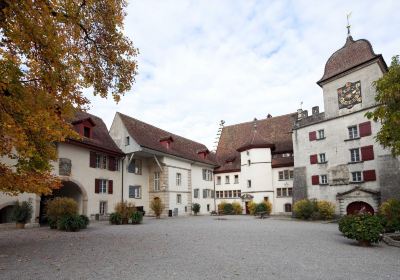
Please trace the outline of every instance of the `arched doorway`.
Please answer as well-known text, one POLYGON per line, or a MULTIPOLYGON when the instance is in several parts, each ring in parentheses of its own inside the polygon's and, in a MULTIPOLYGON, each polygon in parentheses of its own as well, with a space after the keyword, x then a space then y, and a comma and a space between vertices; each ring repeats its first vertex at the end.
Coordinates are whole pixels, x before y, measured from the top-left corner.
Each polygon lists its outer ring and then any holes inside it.
POLYGON ((53 190, 52 195, 43 196, 41 197, 40 206, 39 223, 44 224, 48 222, 45 216, 46 210, 46 205, 47 201, 52 199, 56 197, 68 197, 73 199, 77 202, 78 206, 78 213, 87 215, 87 200, 88 202, 87 194, 83 187, 77 182, 72 180, 63 180, 62 185, 59 189, 53 190))
POLYGON ((357 201, 349 204, 346 209, 347 213, 347 215, 350 215, 360 213, 367 213, 374 214, 374 210, 372 206, 369 204, 365 202, 361 201, 357 201))
POLYGON ((7 205, 0 209, 0 223, 9 223, 13 222, 11 218, 11 214, 13 210, 14 206, 15 205, 7 205))

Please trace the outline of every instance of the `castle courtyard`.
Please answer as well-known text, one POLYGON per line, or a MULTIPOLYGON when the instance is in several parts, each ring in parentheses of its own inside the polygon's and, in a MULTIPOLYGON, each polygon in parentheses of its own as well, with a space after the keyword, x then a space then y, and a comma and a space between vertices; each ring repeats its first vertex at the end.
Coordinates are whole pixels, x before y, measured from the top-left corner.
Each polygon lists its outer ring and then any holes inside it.
POLYGON ((0 229, 0 271, 1 279, 190 279, 362 279, 400 279, 400 249, 388 246, 384 243, 367 248, 357 246, 354 242, 341 236, 337 224, 331 223, 295 221, 272 217, 267 219, 259 219, 249 216, 192 216, 190 217, 164 218, 159 220, 152 218, 145 218, 143 224, 112 226, 105 222, 92 223, 87 229, 76 233, 51 230, 46 227, 21 230, 7 229, 0 229))

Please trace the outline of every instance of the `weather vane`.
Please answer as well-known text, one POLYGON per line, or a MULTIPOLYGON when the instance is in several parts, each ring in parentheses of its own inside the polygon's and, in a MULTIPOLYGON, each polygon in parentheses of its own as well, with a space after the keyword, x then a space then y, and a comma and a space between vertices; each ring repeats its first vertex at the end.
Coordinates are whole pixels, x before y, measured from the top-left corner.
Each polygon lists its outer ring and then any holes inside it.
POLYGON ((350 30, 351 26, 349 21, 350 15, 351 17, 352 12, 351 12, 346 15, 347 17, 347 24, 346 28, 348 29, 348 36, 352 36, 350 34, 350 30))

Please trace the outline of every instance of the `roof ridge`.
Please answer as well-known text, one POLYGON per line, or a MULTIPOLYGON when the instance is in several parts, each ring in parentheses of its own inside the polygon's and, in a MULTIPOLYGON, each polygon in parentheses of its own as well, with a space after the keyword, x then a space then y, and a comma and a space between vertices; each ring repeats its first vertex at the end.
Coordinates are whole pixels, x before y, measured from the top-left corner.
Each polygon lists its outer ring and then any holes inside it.
MULTIPOLYGON (((257 121, 263 121, 275 119, 283 117, 286 117, 291 115, 298 114, 295 112, 291 112, 293 113, 288 113, 286 114, 273 117, 267 118, 257 119, 257 121)), ((224 129, 226 127, 230 127, 234 126, 247 124, 252 123, 254 123, 254 120, 251 121, 243 122, 229 125, 225 126, 224 125, 224 129)))
POLYGON ((141 123, 152 127, 167 133, 168 134, 173 135, 171 136, 176 136, 185 140, 198 144, 202 145, 208 149, 208 147, 204 144, 193 140, 177 134, 170 132, 158 127, 148 123, 140 120, 136 118, 130 116, 119 112, 116 113, 124 116, 133 120, 141 123))

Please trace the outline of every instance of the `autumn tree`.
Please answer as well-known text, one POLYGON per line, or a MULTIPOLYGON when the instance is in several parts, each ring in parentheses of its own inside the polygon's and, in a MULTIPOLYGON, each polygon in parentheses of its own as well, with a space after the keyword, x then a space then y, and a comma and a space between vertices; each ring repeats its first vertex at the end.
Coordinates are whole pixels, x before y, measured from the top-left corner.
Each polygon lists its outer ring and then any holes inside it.
POLYGON ((68 138, 78 137, 68 122, 73 116, 74 111, 87 108, 89 101, 81 91, 86 88, 92 88, 94 94, 103 97, 111 95, 117 103, 121 96, 131 88, 138 70, 135 58, 138 52, 129 39, 123 35, 123 24, 127 2, 122 0, 0 0, 0 187, 0 191, 12 194, 27 192, 46 194, 61 184, 51 173, 51 160, 57 160, 56 143, 64 141, 68 138))
POLYGON ((379 105, 373 112, 369 112, 365 115, 370 119, 381 122, 382 126, 376 137, 377 140, 382 146, 391 150, 393 156, 400 156, 400 69, 399 56, 394 56, 388 70, 381 78, 374 82, 374 86, 377 92, 375 99, 379 105))

